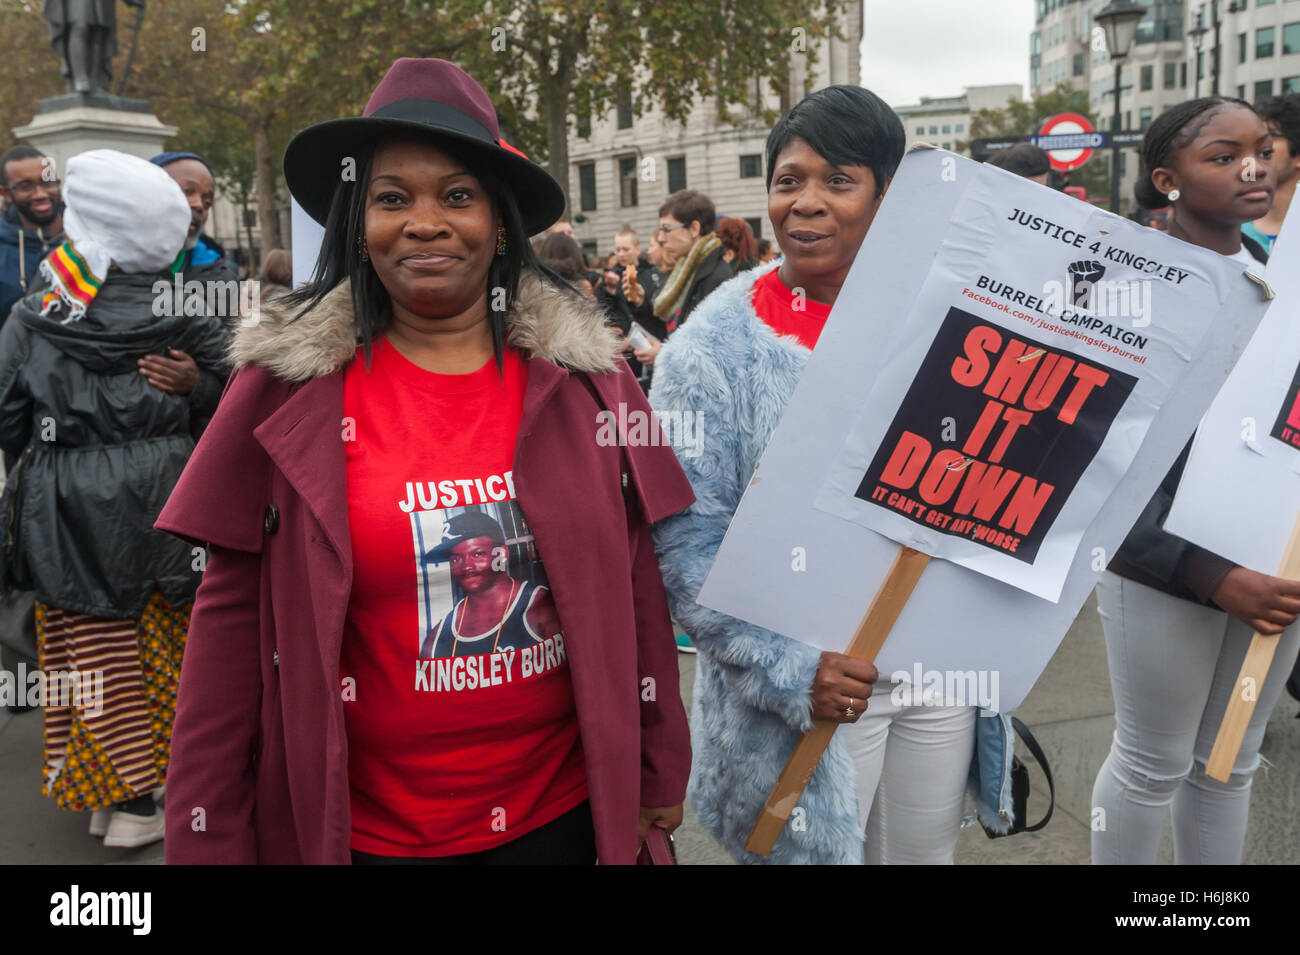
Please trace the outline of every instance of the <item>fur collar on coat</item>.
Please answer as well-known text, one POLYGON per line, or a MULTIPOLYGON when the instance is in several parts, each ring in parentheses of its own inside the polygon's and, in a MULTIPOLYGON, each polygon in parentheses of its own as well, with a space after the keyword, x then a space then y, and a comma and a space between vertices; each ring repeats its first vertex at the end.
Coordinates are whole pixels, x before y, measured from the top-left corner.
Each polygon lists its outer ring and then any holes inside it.
MULTIPOLYGON (((289 320, 301 310, 278 298, 263 304, 259 322, 239 326, 229 349, 232 367, 262 366, 278 378, 295 383, 326 376, 346 366, 355 356, 359 340, 349 283, 346 279, 328 293, 317 306, 295 321, 289 320)), ((616 371, 620 345, 617 333, 606 325, 602 308, 542 280, 527 270, 521 278, 515 303, 507 319, 507 342, 523 351, 574 371, 597 373, 616 371)))

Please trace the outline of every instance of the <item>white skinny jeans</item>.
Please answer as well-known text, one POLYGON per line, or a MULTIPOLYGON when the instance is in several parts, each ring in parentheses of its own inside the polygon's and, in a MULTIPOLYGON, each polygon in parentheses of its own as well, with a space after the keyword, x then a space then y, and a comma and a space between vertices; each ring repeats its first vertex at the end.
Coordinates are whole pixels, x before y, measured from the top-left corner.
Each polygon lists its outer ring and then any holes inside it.
POLYGON ((867 708, 855 724, 845 724, 839 729, 854 764, 860 821, 865 830, 865 863, 870 864, 952 864, 962 816, 963 798, 973 753, 978 706, 897 705, 890 697, 895 684, 882 677, 875 686, 867 708))
POLYGON ((1226 613, 1174 597, 1106 571, 1096 589, 1106 643, 1117 723, 1111 749, 1096 778, 1092 799, 1092 860, 1094 864, 1154 864, 1166 813, 1172 808, 1175 864, 1241 864, 1249 808, 1250 790, 1265 726, 1300 649, 1300 625, 1294 625, 1281 634, 1269 675, 1257 692, 1257 703, 1228 783, 1209 779, 1204 770, 1253 631, 1226 613))

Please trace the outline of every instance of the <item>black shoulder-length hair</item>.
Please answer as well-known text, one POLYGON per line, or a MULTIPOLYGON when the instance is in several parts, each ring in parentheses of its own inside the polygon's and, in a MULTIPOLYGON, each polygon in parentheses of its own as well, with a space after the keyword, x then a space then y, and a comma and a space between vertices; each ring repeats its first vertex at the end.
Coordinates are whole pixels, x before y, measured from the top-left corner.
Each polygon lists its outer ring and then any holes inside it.
POLYGON ((906 138, 902 123, 895 112, 874 93, 862 86, 832 85, 808 94, 775 124, 766 141, 767 188, 770 192, 777 157, 795 139, 801 139, 834 166, 857 165, 871 168, 875 182, 876 197, 880 196, 902 160, 906 138))
MULTIPOLYGON (((358 154, 355 180, 339 180, 330 204, 319 254, 311 280, 284 297, 291 306, 302 306, 294 321, 316 306, 345 279, 351 280, 351 297, 359 335, 368 364, 373 342, 380 337, 392 319, 391 298, 369 261, 362 261, 358 247, 364 226, 367 193, 374 150, 377 142, 358 154)), ((493 255, 487 278, 487 290, 502 289, 503 293, 489 294, 489 310, 494 354, 499 371, 502 367, 508 315, 515 304, 519 283, 526 270, 535 271, 539 279, 580 299, 580 294, 538 260, 531 246, 515 196, 497 170, 470 149, 460 147, 453 141, 428 137, 429 144, 453 157, 478 179, 500 216, 506 235, 506 254, 493 255)))

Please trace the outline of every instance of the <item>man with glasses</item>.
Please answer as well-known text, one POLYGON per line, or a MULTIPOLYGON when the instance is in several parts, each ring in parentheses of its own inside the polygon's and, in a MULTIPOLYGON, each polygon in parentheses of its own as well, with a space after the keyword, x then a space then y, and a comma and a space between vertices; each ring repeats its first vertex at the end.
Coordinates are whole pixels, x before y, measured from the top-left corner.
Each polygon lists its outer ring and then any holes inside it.
POLYGON ((17 145, 0 156, 0 193, 7 205, 0 219, 0 324, 6 319, 13 304, 35 285, 40 284, 38 269, 40 261, 62 240, 62 204, 59 181, 53 162, 29 145, 17 145))

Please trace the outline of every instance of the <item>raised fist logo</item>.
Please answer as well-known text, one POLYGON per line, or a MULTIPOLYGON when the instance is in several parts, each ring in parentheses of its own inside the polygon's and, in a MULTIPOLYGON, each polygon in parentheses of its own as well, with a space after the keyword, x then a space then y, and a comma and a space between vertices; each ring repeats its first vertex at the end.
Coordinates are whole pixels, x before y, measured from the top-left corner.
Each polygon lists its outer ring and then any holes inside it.
POLYGON ((1104 276, 1106 269, 1101 263, 1095 260, 1082 260, 1069 264, 1067 271, 1070 281, 1070 301, 1072 306, 1085 310, 1090 310, 1093 302, 1092 288, 1104 276))

